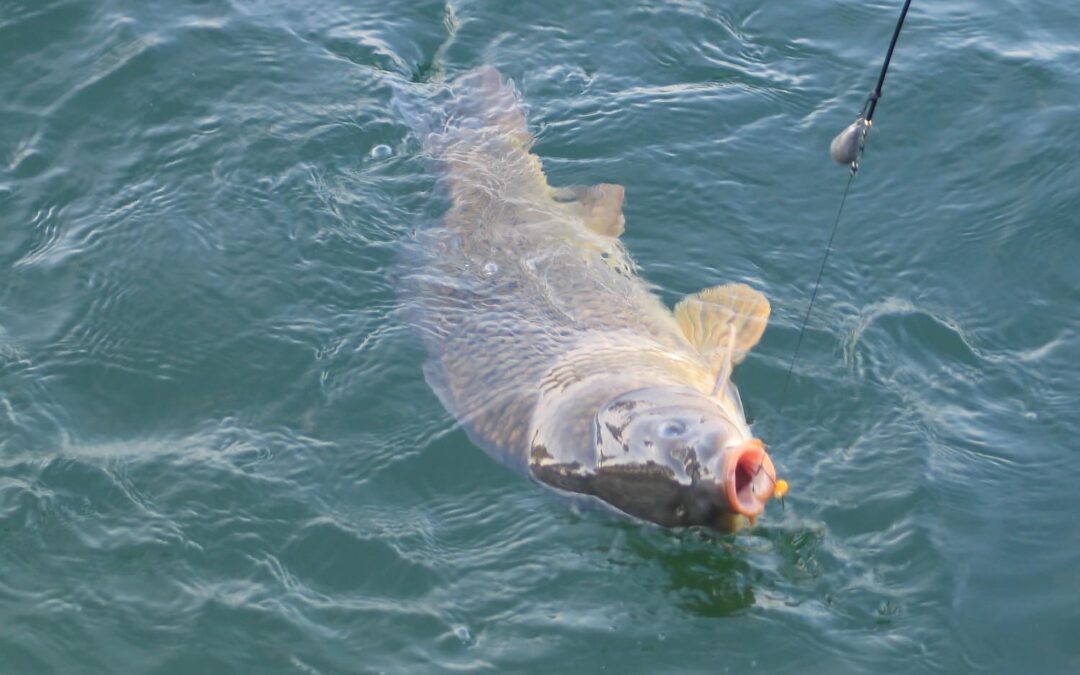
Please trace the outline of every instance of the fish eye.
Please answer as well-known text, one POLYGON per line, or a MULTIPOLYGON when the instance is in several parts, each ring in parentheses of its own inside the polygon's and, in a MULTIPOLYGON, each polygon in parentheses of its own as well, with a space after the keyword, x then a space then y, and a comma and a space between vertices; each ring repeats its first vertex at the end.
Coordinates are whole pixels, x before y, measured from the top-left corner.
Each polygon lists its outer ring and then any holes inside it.
POLYGON ((658 432, 659 436, 663 438, 676 438, 682 435, 686 430, 686 425, 682 422, 678 420, 665 420, 659 425, 658 432))

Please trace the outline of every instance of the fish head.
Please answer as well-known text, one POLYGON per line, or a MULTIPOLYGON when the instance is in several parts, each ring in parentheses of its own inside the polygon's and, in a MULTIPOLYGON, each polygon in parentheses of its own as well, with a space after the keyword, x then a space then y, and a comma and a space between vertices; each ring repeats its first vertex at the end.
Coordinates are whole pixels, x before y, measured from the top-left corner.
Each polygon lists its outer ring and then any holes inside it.
POLYGON ((628 391, 610 399, 595 415, 596 462, 590 480, 590 492, 624 512, 665 525, 704 525, 732 531, 753 522, 773 495, 776 471, 762 441, 752 436, 737 397, 712 397, 684 387, 654 387, 628 391))

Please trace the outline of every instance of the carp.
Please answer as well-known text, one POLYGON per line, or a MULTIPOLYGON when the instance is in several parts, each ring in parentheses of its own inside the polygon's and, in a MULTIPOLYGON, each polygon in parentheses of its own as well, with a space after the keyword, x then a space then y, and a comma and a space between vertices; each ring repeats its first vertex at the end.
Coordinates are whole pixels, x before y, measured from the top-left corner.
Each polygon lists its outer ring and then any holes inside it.
POLYGON ((427 382, 474 442, 492 456, 557 490, 593 497, 626 514, 666 526, 704 526, 730 531, 754 523, 777 488, 775 468, 761 440, 752 436, 731 372, 763 336, 771 307, 764 295, 742 283, 721 285, 698 292, 669 309, 637 274, 635 265, 619 239, 625 228, 623 186, 553 187, 547 180, 515 86, 491 67, 464 74, 444 90, 443 115, 400 104, 436 169, 450 205, 439 225, 419 229, 408 243, 401 272, 403 313, 421 336, 430 357, 423 367, 427 382))

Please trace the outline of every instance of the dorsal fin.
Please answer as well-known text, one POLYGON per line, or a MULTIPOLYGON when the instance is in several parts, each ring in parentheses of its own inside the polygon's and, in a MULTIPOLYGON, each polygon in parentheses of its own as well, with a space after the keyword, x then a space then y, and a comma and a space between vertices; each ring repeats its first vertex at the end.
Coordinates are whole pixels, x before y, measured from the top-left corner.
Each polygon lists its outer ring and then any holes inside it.
POLYGON ((555 200, 570 207, 584 223, 587 228, 595 233, 616 238, 624 232, 625 218, 622 212, 625 190, 623 185, 603 183, 592 186, 578 186, 555 188, 552 194, 555 200))
POLYGON ((675 308, 674 313, 676 320, 689 342, 707 360, 715 375, 730 374, 730 368, 741 362, 760 339, 766 327, 770 310, 769 302, 763 294, 744 284, 727 284, 706 289, 683 299, 675 308), (730 365, 725 365, 726 360, 730 360, 730 365))

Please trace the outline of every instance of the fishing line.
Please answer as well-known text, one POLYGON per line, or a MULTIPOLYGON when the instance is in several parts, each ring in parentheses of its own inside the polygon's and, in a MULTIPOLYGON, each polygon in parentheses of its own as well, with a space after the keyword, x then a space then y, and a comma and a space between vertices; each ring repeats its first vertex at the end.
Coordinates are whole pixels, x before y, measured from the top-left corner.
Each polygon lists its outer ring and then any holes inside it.
MULTIPOLYGON (((849 176, 843 192, 814 286, 785 378, 778 412, 782 411, 786 404, 790 381, 812 311, 835 239, 849 192, 854 179, 857 173, 878 100, 881 98, 883 85, 902 27, 912 0, 905 0, 895 27, 875 86, 869 95, 855 121, 838 134, 830 143, 830 156, 836 163, 849 166, 849 176)), ((787 492, 787 481, 779 481, 766 474, 777 493, 782 482, 783 493, 787 492)), ((763 470, 763 459, 754 473, 755 478, 763 470)), ((783 507, 783 494, 779 494, 780 499, 783 507)))
POLYGON ((782 393, 780 410, 782 410, 786 401, 788 389, 794 365, 800 350, 806 328, 820 285, 835 238, 849 191, 857 171, 853 169, 850 173, 840 203, 812 293, 787 373, 782 393))
POLYGON ((877 103, 882 95, 882 88, 902 27, 912 0, 905 1, 892 35, 875 87, 868 97, 855 121, 838 134, 830 144, 830 155, 837 163, 850 166, 849 177, 843 193, 804 319, 801 325, 796 344, 785 379, 778 411, 782 411, 786 404, 790 381, 795 363, 797 359, 812 310, 834 242, 843 211, 851 186, 859 168, 859 161, 863 153, 877 103))

